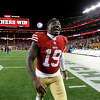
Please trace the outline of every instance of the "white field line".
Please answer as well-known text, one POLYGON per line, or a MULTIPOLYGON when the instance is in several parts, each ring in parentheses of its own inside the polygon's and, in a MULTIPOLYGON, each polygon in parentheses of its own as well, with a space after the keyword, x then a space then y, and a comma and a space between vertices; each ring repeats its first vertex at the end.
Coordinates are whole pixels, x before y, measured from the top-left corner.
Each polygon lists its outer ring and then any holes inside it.
MULTIPOLYGON (((6 56, 2 56, 2 58, 9 58, 12 57, 10 58, 14 57, 15 59, 15 56, 6 56)), ((18 58, 23 58, 23 56, 16 56, 18 58)))
POLYGON ((64 78, 62 74, 63 79, 69 80, 70 78, 70 80, 76 78, 74 77, 68 77, 64 78))
POLYGON ((10 67, 5 67, 1 65, 0 66, 0 70, 5 69, 25 69, 25 67, 16 67, 18 66, 10 67))
POLYGON ((93 83, 93 82, 89 80, 85 77, 80 74, 79 74, 76 72, 70 69, 70 68, 71 67, 67 68, 67 70, 77 77, 82 80, 93 88, 99 92, 100 92, 100 87, 98 87, 98 85, 93 83))
POLYGON ((2 58, 4 59, 0 59, 0 61, 1 61, 5 60, 3 61, 8 60, 14 61, 12 60, 17 61, 21 60, 21 61, 26 59, 22 59, 18 58, 16 59, 12 58, 6 59, 8 58, 2 58))
POLYGON ((6 69, 25 69, 25 67, 3 67, 6 69))
POLYGON ((86 87, 86 85, 81 85, 77 86, 69 86, 69 88, 79 88, 86 87))
POLYGON ((68 79, 74 79, 76 77, 68 77, 68 79))
POLYGON ((65 53, 64 56, 65 60, 70 62, 75 63, 79 65, 84 66, 86 68, 90 68, 90 69, 95 71, 100 72, 100 57, 87 56, 83 55, 79 55, 75 54, 65 53))
POLYGON ((100 86, 99 81, 100 83, 100 77, 98 76, 97 77, 95 76, 93 78, 93 75, 99 75, 100 75, 100 69, 99 71, 100 67, 100 57, 92 57, 88 56, 90 57, 86 56, 79 55, 69 54, 65 54, 64 57, 65 57, 65 65, 67 66, 67 70, 80 79, 86 83, 99 92, 100 92, 100 86), (91 72, 94 71, 95 71, 93 74, 92 76, 90 73, 91 77, 87 77, 83 76, 86 75, 84 74, 78 73, 81 72, 87 72, 86 74, 87 74, 88 75, 89 75, 88 72, 91 72), (72 62, 68 64, 69 63, 66 63, 67 62, 72 62), (75 70, 75 66, 76 68, 78 70, 75 70), (99 83, 94 82, 96 81, 99 83))
POLYGON ((1 64, 0 66, 0 70, 2 70, 4 68, 1 64))

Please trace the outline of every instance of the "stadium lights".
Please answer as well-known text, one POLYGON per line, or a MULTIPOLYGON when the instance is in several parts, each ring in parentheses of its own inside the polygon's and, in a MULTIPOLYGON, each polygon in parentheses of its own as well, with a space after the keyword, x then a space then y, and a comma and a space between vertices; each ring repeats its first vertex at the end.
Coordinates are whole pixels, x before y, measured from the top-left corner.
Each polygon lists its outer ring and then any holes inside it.
POLYGON ((100 29, 97 30, 100 31, 100 29))
POLYGON ((100 7, 100 2, 95 5, 91 6, 91 7, 86 9, 82 12, 83 14, 88 13, 91 11, 95 10, 96 8, 100 7))
POLYGON ((20 18, 20 16, 12 16, 12 18, 20 18))

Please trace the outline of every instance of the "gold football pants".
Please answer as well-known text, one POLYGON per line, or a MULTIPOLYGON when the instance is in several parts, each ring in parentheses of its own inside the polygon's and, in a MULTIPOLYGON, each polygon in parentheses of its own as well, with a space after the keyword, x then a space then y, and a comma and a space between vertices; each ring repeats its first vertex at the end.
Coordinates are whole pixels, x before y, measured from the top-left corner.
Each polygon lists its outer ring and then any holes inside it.
POLYGON ((67 100, 66 90, 65 89, 62 76, 61 75, 60 73, 58 76, 47 78, 40 78, 41 82, 43 82, 43 84, 44 84, 46 88, 50 85, 50 89, 52 94, 54 98, 54 100, 67 100))

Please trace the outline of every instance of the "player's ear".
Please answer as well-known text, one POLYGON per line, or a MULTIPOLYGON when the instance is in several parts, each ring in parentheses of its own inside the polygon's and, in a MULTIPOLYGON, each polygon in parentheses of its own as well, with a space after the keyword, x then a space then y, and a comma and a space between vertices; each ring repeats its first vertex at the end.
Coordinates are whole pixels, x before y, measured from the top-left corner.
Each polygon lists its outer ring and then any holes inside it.
POLYGON ((48 24, 47 29, 47 33, 50 33, 50 29, 48 24))

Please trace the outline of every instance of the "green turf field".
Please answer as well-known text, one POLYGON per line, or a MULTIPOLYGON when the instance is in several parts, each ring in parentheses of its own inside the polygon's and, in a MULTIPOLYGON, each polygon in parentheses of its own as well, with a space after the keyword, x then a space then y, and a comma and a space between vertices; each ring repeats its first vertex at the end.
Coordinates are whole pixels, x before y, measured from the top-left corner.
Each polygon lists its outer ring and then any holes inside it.
MULTIPOLYGON (((27 71, 26 66, 26 59, 27 51, 13 51, 8 54, 5 53, 0 51, 0 66, 1 64, 4 68, 1 70, 0 71, 0 100, 35 100, 36 92, 34 88, 33 83, 29 74, 27 71)), ((84 82, 79 79, 73 75, 69 72, 68 71, 69 80, 64 80, 65 85, 68 97, 68 100, 100 100, 100 92, 98 92, 84 82), (84 87, 76 88, 72 88, 69 86, 82 86, 84 87)), ((48 92, 44 99, 45 100, 53 100, 53 98, 50 92, 49 88, 48 87, 48 92)))

